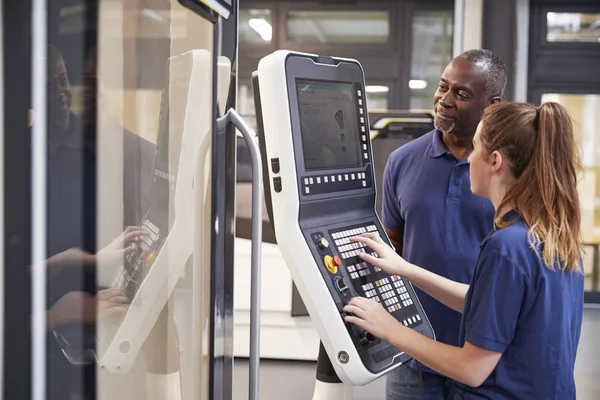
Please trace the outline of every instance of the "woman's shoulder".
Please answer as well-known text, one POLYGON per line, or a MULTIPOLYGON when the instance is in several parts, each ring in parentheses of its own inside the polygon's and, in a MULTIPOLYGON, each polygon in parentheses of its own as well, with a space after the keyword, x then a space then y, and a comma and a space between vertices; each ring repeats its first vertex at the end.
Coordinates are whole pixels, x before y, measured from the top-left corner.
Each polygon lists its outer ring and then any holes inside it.
POLYGON ((487 255, 494 254, 496 258, 503 259, 506 263, 513 264, 519 268, 529 269, 527 267, 537 265, 541 262, 539 246, 532 244, 529 228, 524 221, 516 221, 505 227, 498 228, 489 235, 482 244, 481 249, 481 253, 484 257, 487 255))

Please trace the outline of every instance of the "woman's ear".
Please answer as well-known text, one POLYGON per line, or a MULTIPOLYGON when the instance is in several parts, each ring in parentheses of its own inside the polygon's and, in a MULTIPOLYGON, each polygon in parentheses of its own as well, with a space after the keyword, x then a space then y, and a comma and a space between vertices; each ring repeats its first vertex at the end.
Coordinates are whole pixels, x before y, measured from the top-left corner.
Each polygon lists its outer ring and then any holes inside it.
POLYGON ((497 173, 501 170, 505 163, 505 161, 502 154, 501 153, 497 151, 493 151, 490 158, 491 166, 491 170, 493 173, 497 173))

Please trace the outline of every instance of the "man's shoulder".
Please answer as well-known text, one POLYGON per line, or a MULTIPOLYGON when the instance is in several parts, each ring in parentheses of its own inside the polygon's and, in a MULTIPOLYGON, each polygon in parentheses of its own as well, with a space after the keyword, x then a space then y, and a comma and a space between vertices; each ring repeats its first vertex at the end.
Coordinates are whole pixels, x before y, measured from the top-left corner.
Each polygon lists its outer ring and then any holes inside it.
POLYGON ((413 161, 419 158, 422 158, 429 150, 432 142, 432 138, 436 131, 433 130, 409 142, 396 149, 389 155, 389 160, 390 165, 401 163, 408 161, 413 161))

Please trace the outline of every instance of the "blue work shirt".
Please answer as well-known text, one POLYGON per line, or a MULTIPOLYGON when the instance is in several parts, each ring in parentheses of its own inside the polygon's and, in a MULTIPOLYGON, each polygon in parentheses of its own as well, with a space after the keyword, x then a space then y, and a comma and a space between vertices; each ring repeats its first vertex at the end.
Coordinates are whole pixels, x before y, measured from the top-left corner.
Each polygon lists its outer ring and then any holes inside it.
MULTIPOLYGON (((442 141, 441 132, 434 130, 395 150, 390 156, 385 169, 383 181, 382 222, 388 229, 403 234, 402 256, 408 261, 449 279, 468 284, 471 280, 478 254, 481 241, 489 234, 493 227, 494 208, 489 200, 472 194, 470 187, 469 165, 466 160, 457 160, 446 148, 442 141)), ((419 299, 433 327, 438 341, 457 346, 461 318, 461 314, 447 307, 415 287, 419 299)))
POLYGON ((490 234, 482 243, 476 270, 466 297, 460 333, 460 343, 467 341, 476 346, 502 354, 496 368, 480 387, 473 388, 457 383, 456 388, 460 395, 454 398, 477 399, 483 398, 504 399, 555 399, 565 400, 576 399, 574 376, 574 366, 582 322, 584 283, 583 274, 578 272, 562 272, 556 262, 553 271, 545 266, 539 255, 539 250, 532 247, 528 240, 528 226, 517 213, 511 211, 503 218, 513 224, 490 234))

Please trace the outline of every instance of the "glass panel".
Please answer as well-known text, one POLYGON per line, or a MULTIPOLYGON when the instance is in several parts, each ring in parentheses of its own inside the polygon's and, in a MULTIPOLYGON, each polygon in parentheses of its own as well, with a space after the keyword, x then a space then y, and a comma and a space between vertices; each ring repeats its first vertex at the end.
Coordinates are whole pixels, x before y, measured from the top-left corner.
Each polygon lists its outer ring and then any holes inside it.
POLYGON ((267 9, 241 9, 239 13, 239 39, 241 42, 258 43, 270 43, 272 40, 273 32, 271 16, 271 10, 267 9))
POLYGON ((546 40, 549 42, 583 42, 596 43, 600 42, 600 14, 563 13, 548 12, 546 16, 547 30, 546 40))
POLYGON ((296 42, 321 43, 342 43, 347 44, 378 43, 382 44, 387 43, 389 36, 389 13, 385 11, 296 11, 288 11, 287 18, 287 36, 289 41, 296 42))
POLYGON ((579 185, 579 191, 582 216, 582 233, 587 252, 584 257, 584 269, 586 277, 586 291, 598 291, 600 283, 599 279, 599 268, 594 259, 595 252, 599 252, 600 240, 600 117, 600 95, 554 94, 544 94, 542 98, 543 102, 551 101, 560 103, 567 108, 574 122, 574 131, 578 146, 581 150, 581 159, 583 166, 583 170, 579 185))
POLYGON ((433 104, 433 97, 440 78, 445 68, 452 58, 453 36, 453 12, 449 10, 445 11, 427 11, 422 10, 414 12, 412 26, 412 54, 411 77, 409 84, 410 94, 410 109, 431 109, 433 104))
POLYGON ((365 89, 366 91, 368 111, 383 110, 388 110, 388 103, 389 87, 381 85, 367 85, 365 89))
MULTIPOLYGON (((211 212, 209 191, 212 172, 208 157, 212 136, 212 25, 174 1, 154 0, 117 0, 100 2, 88 0, 77 6, 63 7, 50 0, 48 63, 47 241, 48 263, 48 399, 135 399, 182 398, 207 399, 209 388, 210 284, 211 212), (203 158, 197 171, 197 156, 203 158)), ((223 354, 223 349, 215 348, 215 355, 223 354)), ((229 69, 218 76, 228 77, 229 69)))

